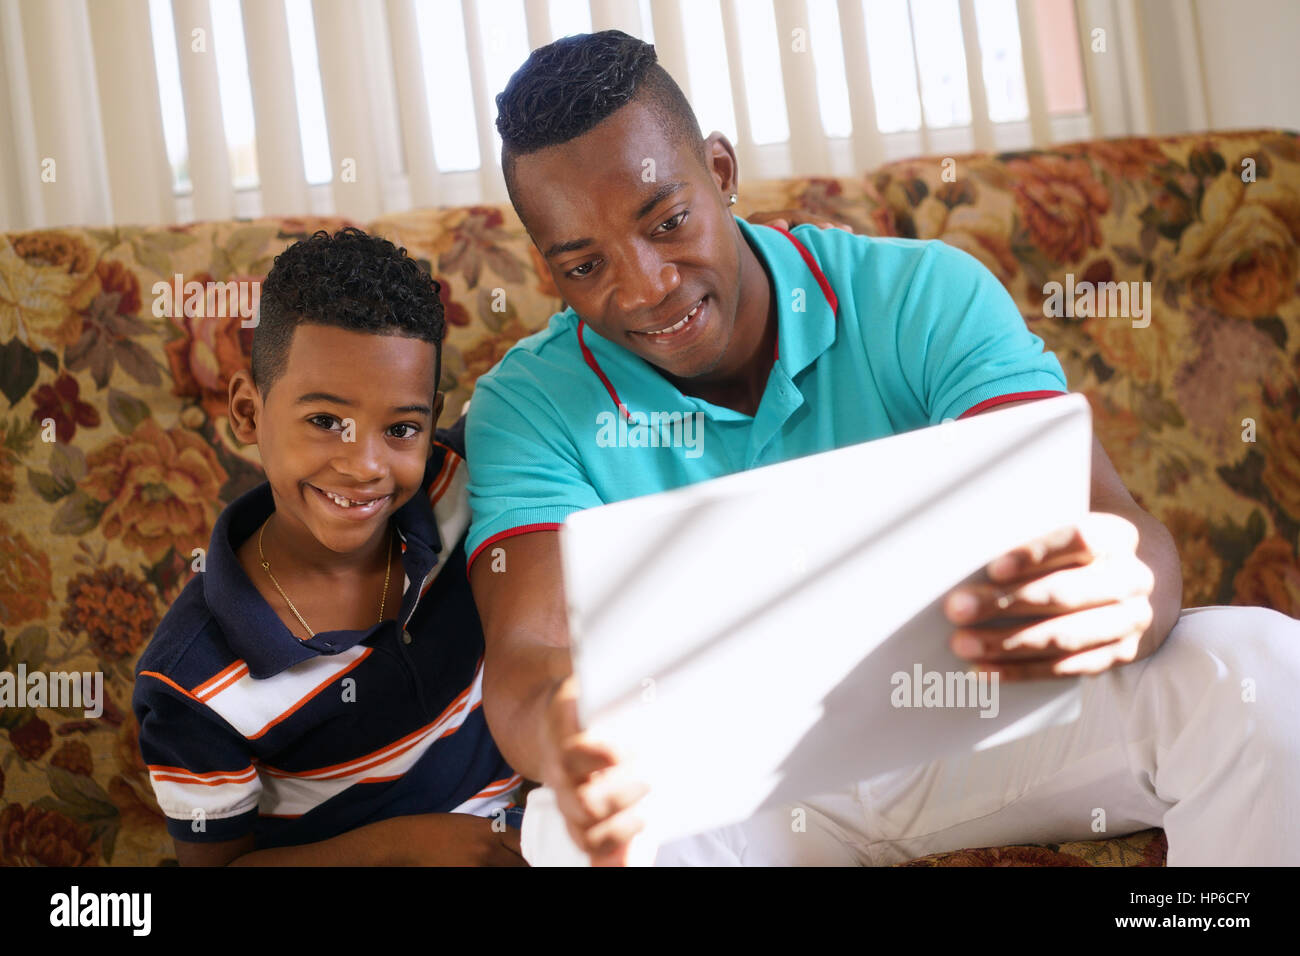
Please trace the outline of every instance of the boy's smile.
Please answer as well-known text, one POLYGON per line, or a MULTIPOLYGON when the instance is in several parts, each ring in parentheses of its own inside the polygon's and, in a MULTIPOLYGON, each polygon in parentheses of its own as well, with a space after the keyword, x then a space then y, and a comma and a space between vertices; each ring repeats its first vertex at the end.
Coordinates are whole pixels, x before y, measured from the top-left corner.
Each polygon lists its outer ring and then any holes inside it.
POLYGON ((770 368, 776 326, 769 279, 738 229, 723 197, 735 189, 735 154, 720 133, 707 137, 703 163, 690 143, 668 133, 652 109, 634 99, 581 137, 517 157, 514 168, 515 196, 522 219, 547 262, 562 297, 595 332, 653 364, 684 391, 715 399, 741 397, 741 405, 760 393, 770 368))
POLYGON ((420 488, 443 395, 434 393, 438 358, 435 344, 399 335, 380 335, 305 322, 295 329, 286 366, 264 401, 249 378, 232 381, 232 404, 245 420, 235 431, 240 440, 256 440, 276 504, 272 533, 266 536, 268 555, 272 544, 298 568, 331 577, 384 561, 388 520, 420 488))

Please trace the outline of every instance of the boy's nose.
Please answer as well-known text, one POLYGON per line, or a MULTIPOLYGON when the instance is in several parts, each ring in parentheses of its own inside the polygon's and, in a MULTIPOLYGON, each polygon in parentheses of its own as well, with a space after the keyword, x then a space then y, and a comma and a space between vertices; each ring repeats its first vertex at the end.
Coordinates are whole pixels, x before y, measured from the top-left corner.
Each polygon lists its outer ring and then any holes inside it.
POLYGON ((386 447, 382 436, 371 438, 363 438, 359 434, 354 442, 341 441, 341 454, 335 456, 334 466, 340 475, 358 483, 372 481, 381 478, 387 473, 386 454, 386 447))

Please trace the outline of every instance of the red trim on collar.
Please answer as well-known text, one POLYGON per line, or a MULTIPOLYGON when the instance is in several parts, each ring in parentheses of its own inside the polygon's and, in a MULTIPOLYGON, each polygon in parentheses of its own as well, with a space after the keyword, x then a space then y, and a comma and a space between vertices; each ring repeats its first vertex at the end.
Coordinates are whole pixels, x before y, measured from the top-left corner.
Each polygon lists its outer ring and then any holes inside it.
POLYGON ((834 314, 838 315, 838 300, 827 279, 813 256, 801 242, 789 232, 778 227, 773 227, 787 237, 794 245, 810 270, 813 274, 834 314))
POLYGON ((617 394, 612 384, 598 364, 593 354, 585 344, 584 335, 585 322, 579 321, 578 336, 580 346, 584 359, 596 374, 623 415, 630 421, 630 413, 617 394))

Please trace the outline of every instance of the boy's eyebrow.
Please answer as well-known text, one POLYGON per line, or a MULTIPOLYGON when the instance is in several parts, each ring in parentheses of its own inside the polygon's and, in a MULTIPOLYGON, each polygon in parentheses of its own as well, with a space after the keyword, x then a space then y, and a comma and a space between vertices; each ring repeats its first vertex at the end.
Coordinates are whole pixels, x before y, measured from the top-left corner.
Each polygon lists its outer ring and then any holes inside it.
MULTIPOLYGON (((686 182, 678 181, 672 181, 661 184, 654 193, 637 211, 635 219, 639 220, 645 216, 664 200, 686 186, 686 182)), ((554 243, 543 253, 544 258, 550 258, 561 254, 578 250, 592 243, 592 238, 583 238, 554 243)))
MULTIPOLYGON (((357 403, 351 400, 326 392, 315 391, 303 394, 295 400, 295 404, 306 404, 318 401, 325 401, 350 407, 354 407, 357 403)), ((392 407, 391 411, 417 413, 427 415, 432 415, 432 406, 421 404, 411 404, 392 407)))

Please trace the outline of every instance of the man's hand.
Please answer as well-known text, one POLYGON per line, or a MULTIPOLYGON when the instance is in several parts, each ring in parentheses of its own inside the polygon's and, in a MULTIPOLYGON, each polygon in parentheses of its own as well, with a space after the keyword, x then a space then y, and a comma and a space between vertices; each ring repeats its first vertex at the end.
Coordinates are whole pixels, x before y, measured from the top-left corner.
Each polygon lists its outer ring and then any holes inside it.
POLYGON ((612 750, 584 733, 579 726, 577 710, 578 688, 576 676, 571 676, 557 685, 547 706, 543 781, 555 791, 557 804, 566 821, 568 831, 577 846, 589 855, 594 866, 626 866, 630 840, 645 827, 634 806, 646 794, 648 787, 631 778, 612 750))
POLYGON ((1011 680, 1092 674, 1147 656, 1155 649, 1142 642, 1155 614, 1151 599, 1156 579, 1152 568, 1138 556, 1139 529, 1125 516, 1092 510, 1084 520, 1007 552, 988 565, 982 582, 957 588, 945 598, 945 613, 959 627, 950 641, 954 653, 1011 680))
POLYGON ((757 212, 746 218, 752 224, 764 225, 789 231, 795 226, 805 224, 811 224, 823 229, 828 228, 837 228, 852 233, 854 229, 849 225, 817 216, 802 210, 782 210, 778 211, 757 212))

